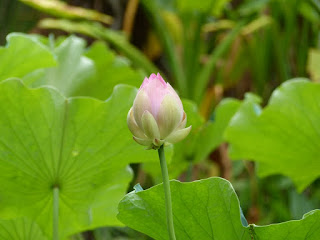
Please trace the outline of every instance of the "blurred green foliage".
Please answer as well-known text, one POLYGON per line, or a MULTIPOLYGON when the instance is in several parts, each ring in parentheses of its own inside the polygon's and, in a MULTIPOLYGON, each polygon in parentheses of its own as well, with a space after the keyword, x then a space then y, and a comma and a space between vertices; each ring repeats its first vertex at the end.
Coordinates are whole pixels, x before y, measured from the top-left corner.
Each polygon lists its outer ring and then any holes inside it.
POLYGON ((305 79, 296 79, 285 83, 275 90, 266 108, 262 110, 258 104, 250 99, 246 100, 233 117, 226 131, 226 139, 230 144, 230 157, 233 159, 252 159, 259 162, 258 172, 261 177, 276 174, 281 174, 290 177, 294 182, 300 191, 304 190, 311 183, 320 176, 320 168, 318 159, 320 146, 318 140, 320 137, 320 129, 317 123, 320 122, 320 113, 319 109, 320 97, 320 88, 319 84, 311 83, 305 79))
MULTIPOLYGON (((161 72, 174 86, 184 99, 183 104, 188 116, 188 122, 193 125, 193 131, 187 139, 168 150, 170 176, 185 181, 194 180, 218 175, 227 178, 233 185, 247 220, 251 223, 267 224, 302 218, 304 214, 320 206, 320 187, 318 167, 319 158, 318 135, 318 84, 306 82, 290 82, 281 84, 291 78, 308 77, 314 81, 319 81, 319 52, 320 4, 319 0, 219 0, 191 1, 141 0, 136 15, 131 16, 129 23, 137 19, 132 32, 123 32, 119 27, 123 21, 123 30, 128 22, 123 20, 135 9, 128 9, 129 1, 59 1, 31 0, 1 0, 0 5, 0 43, 5 46, 0 48, 0 82, 12 77, 20 78, 26 86, 36 88, 45 85, 53 86, 66 97, 86 96, 100 99, 100 104, 109 97, 117 84, 127 84, 138 87, 145 76, 153 72, 161 72), (40 35, 18 34, 7 34, 14 31, 34 32, 40 35), (63 32, 74 33, 82 37, 64 36, 63 32), (240 101, 248 90, 253 92, 240 101), (263 107, 272 94, 267 108, 263 107), (230 155, 225 141, 230 143, 230 155), (39 10, 25 6, 22 2, 39 10), (51 14, 55 19, 46 17, 51 14), (229 156, 233 159, 240 161, 230 161, 229 156), (114 23, 110 25, 111 16, 114 23)), ((146 152, 130 141, 130 133, 125 130, 125 110, 115 122, 121 128, 119 142, 128 146, 122 153, 122 158, 130 158, 126 163, 133 163, 134 175, 131 186, 138 181, 146 188, 161 181, 155 152, 146 152)), ((132 229, 107 227, 82 234, 73 235, 72 239, 150 239, 132 229)), ((299 228, 295 224, 304 224, 318 214, 314 211, 303 220, 273 226, 245 228, 250 239, 263 238, 269 234, 280 236, 293 228, 299 228)), ((44 234, 40 229, 51 220, 50 215, 43 214, 48 218, 31 224, 30 219, 0 220, 0 229, 30 229, 29 239, 36 239, 33 234, 44 234)), ((117 200, 123 197, 130 180, 127 176, 122 182, 121 189, 110 206, 114 223, 106 222, 102 210, 95 225, 83 224, 74 228, 70 226, 68 234, 99 226, 120 224, 115 218, 117 200)), ((122 100, 109 110, 113 112, 126 102, 129 108, 135 90, 130 88, 132 92, 120 96, 122 100)), ((7 219, 13 211, 14 200, 9 207, 0 211, 7 219)), ((16 114, 22 118, 22 113, 28 106, 22 105, 16 114)), ((22 183, 20 175, 9 185, 22 183)), ((9 97, 3 94, 2 99, 8 107, 9 97)), ((106 204, 110 199, 102 194, 101 198, 106 204)), ((125 199, 144 193, 128 194, 125 199)), ((84 115, 90 103, 86 108, 79 106, 84 115)), ((0 86, 8 86, 14 83, 4 82, 0 86)), ((0 178, 9 181, 10 174, 0 178)), ((25 136, 27 145, 31 136, 25 136)), ((2 115, 3 122, 10 119, 2 115)), ((310 239, 319 237, 316 232, 310 239)), ((30 116, 33 123, 37 116, 30 116)), ((34 102, 30 107, 37 109, 34 102)), ((25 92, 33 92, 26 87, 25 92)), ((157 234, 160 229, 156 229, 153 234, 157 234)), ((116 91, 128 88, 123 86, 116 91)), ((1 238, 10 239, 4 234, 1 238)), ((50 90, 43 87, 42 92, 50 90)), ((10 147, 13 140, 8 139, 10 147)), ((51 234, 48 228, 45 232, 51 234)), ((89 102, 94 100, 82 99, 89 102)))
POLYGON ((19 2, 19 0, 1 0, 0 3, 0 44, 3 45, 6 41, 6 37, 9 33, 14 32, 26 32, 31 30, 37 23, 40 18, 41 13, 35 10, 30 8, 19 2))

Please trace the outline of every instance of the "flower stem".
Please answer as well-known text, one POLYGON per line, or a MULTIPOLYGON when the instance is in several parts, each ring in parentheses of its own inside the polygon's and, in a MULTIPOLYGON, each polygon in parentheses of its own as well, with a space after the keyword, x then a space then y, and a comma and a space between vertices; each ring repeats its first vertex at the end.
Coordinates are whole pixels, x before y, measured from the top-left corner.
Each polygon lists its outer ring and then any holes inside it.
POLYGON ((166 212, 167 222, 167 227, 169 235, 169 239, 172 240, 176 240, 174 229, 173 219, 172 208, 171 196, 169 179, 167 166, 164 151, 164 149, 163 144, 158 150, 163 180, 164 191, 165 195, 166 212))
POLYGON ((58 187, 54 187, 53 190, 53 240, 59 240, 59 189, 58 187))

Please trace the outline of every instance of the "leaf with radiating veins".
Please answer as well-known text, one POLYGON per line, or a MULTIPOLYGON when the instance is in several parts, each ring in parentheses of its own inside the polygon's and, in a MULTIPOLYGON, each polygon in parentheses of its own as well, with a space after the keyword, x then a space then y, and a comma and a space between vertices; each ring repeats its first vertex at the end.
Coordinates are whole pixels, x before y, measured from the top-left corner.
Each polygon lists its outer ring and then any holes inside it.
POLYGON ((232 159, 249 159, 259 162, 258 172, 260 176, 267 176, 273 174, 281 174, 290 177, 294 182, 300 192, 304 189, 311 183, 320 176, 320 88, 320 84, 310 82, 305 79, 296 79, 298 80, 287 81, 274 91, 267 106, 262 110, 260 106, 254 100, 250 99, 245 100, 237 112, 233 117, 226 131, 225 137, 230 144, 230 155, 232 159))
MULTIPOLYGON (((177 240, 251 240, 271 240, 320 240, 320 210, 315 210, 305 215, 303 219, 265 226, 247 225, 245 219, 241 219, 241 212, 238 199, 236 194, 230 183, 224 179, 215 177, 187 183, 182 183, 175 180, 170 181, 172 197, 173 215, 174 226, 177 240)), ((144 233, 156 240, 169 240, 166 223, 166 213, 165 209, 163 185, 159 184, 149 189, 140 191, 133 191, 125 196, 119 205, 119 212, 118 219, 128 226, 144 233)))
POLYGON ((1 65, 0 72, 0 81, 4 80, 10 77, 22 77, 27 74, 37 69, 55 66, 56 65, 56 61, 54 56, 47 47, 38 40, 36 36, 29 35, 20 33, 12 33, 7 36, 7 46, 3 47, 0 47, 0 61, 1 65))
POLYGON ((0 176, 0 217, 7 218, 26 216, 37 223, 46 235, 50 237, 52 230, 52 216, 53 186, 59 186, 59 214, 60 236, 64 237, 72 233, 107 225, 117 226, 122 225, 116 218, 118 203, 125 193, 132 176, 131 170, 127 165, 132 162, 153 161, 157 158, 156 153, 139 148, 133 140, 126 123, 126 116, 136 94, 136 89, 128 86, 119 86, 115 88, 111 97, 105 101, 85 97, 65 98, 56 89, 49 87, 30 89, 24 86, 20 80, 10 80, 0 83, 0 168, 2 172, 0 176))
POLYGON ((0 220, 0 240, 49 240, 43 233, 39 226, 34 222, 33 222, 28 219, 24 218, 18 218, 20 219, 4 220, 0 220))

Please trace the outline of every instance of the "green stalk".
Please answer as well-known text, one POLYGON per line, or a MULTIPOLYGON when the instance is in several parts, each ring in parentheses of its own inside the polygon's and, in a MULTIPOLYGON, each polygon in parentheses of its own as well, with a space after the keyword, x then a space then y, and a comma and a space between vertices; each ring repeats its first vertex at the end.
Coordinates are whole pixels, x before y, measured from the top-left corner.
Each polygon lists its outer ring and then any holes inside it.
POLYGON ((187 182, 191 182, 192 181, 193 169, 193 163, 190 159, 189 161, 189 165, 186 173, 186 180, 187 182))
POLYGON ((186 77, 183 71, 178 55, 175 50, 175 44, 171 35, 167 28, 164 20, 161 16, 161 11, 156 1, 142 0, 141 3, 146 10, 151 20, 160 40, 163 46, 165 52, 167 56, 168 62, 173 75, 179 91, 179 95, 185 97, 187 96, 188 89, 187 88, 186 77))
POLYGON ((53 240, 59 240, 59 188, 55 186, 53 189, 53 240))
POLYGON ((171 194, 170 187, 168 172, 165 156, 164 151, 164 149, 163 144, 158 150, 163 180, 164 191, 165 195, 166 212, 167 222, 167 227, 169 235, 169 239, 172 240, 176 240, 174 229, 173 219, 172 208, 171 194))
POLYGON ((149 74, 154 73, 161 72, 143 53, 134 46, 128 42, 128 40, 118 32, 111 29, 105 28, 100 24, 88 22, 77 22, 64 19, 44 19, 39 22, 39 28, 50 29, 59 29, 67 32, 74 33, 80 33, 97 39, 101 39, 109 43, 122 53, 129 59, 130 59, 135 66, 140 67, 145 70, 149 74))
POLYGON ((320 3, 316 0, 309 0, 309 1, 316 11, 320 14, 320 3))
POLYGON ((193 100, 194 100, 198 103, 200 103, 208 83, 210 79, 210 76, 216 64, 216 63, 219 59, 221 57, 226 53, 236 37, 237 37, 241 30, 245 22, 241 22, 231 31, 230 31, 223 41, 216 47, 210 56, 208 61, 203 67, 199 73, 195 83, 195 87, 192 89, 194 90, 193 95, 193 100))

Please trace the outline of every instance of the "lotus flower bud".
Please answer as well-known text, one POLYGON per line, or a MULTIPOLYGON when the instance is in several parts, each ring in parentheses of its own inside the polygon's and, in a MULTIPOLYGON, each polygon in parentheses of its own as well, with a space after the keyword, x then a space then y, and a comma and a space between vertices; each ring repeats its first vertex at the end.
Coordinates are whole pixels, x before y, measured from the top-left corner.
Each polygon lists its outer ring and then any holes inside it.
POLYGON ((181 100, 170 84, 165 82, 159 73, 157 75, 151 74, 149 78, 145 78, 137 94, 133 104, 133 107, 129 110, 127 118, 127 123, 135 141, 140 144, 148 147, 148 149, 158 149, 161 145, 166 144, 166 145, 178 142, 185 138, 189 133, 192 127, 185 128, 187 119, 181 100))

